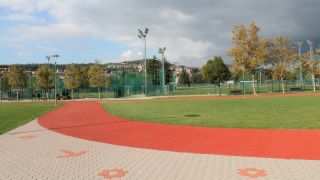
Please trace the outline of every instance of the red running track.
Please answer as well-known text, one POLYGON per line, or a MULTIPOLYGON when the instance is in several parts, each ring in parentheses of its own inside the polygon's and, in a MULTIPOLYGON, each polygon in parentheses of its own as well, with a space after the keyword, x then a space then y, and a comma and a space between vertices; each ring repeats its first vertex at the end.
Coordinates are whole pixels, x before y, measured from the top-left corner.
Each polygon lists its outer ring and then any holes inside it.
POLYGON ((320 130, 258 130, 248 129, 214 128, 181 126, 132 121, 112 116, 105 112, 102 106, 97 102, 71 102, 64 106, 39 118, 39 124, 53 131, 67 135, 84 139, 118 145, 149 149, 208 154, 260 157, 292 159, 301 159, 320 160, 320 130))

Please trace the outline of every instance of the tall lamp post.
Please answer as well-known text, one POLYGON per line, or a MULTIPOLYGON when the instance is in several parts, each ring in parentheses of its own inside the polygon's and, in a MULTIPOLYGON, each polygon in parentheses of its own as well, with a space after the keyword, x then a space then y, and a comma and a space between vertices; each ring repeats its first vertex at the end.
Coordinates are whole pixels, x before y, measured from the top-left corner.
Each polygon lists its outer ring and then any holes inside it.
POLYGON ((162 60, 161 58, 162 62, 162 81, 163 95, 165 94, 165 70, 164 65, 165 67, 164 58, 164 53, 166 49, 166 47, 161 48, 160 46, 159 51, 159 52, 161 55, 162 60))
POLYGON ((51 56, 55 58, 55 62, 54 73, 55 71, 54 76, 54 82, 55 88, 54 92, 55 98, 55 105, 57 105, 57 87, 56 78, 57 80, 56 75, 56 66, 58 57, 61 57, 58 55, 53 55, 51 56))
POLYGON ((246 91, 244 78, 245 68, 245 62, 243 61, 240 63, 242 64, 241 69, 242 67, 242 74, 243 88, 243 94, 245 95, 246 94, 245 89, 246 91))
POLYGON ((51 58, 50 56, 46 56, 46 60, 48 61, 48 69, 49 67, 49 62, 51 58))
POLYGON ((300 72, 299 72, 301 87, 302 85, 302 66, 301 57, 301 53, 303 42, 302 41, 300 42, 296 42, 296 43, 298 47, 298 52, 300 63, 300 69, 299 67, 300 72))
POLYGON ((144 40, 144 78, 145 84, 144 82, 145 86, 145 94, 147 97, 147 67, 146 52, 146 37, 149 31, 148 27, 147 29, 146 27, 144 31, 143 31, 139 29, 138 30, 138 34, 139 32, 138 36, 139 38, 144 40))
MULTIPOLYGON (((314 59, 313 52, 314 54, 313 50, 314 42, 313 42, 309 40, 307 40, 307 44, 309 45, 310 51, 310 60, 314 60, 314 59)), ((315 93, 316 89, 315 78, 315 74, 313 71, 312 75, 313 87, 314 85, 313 90, 315 93)))

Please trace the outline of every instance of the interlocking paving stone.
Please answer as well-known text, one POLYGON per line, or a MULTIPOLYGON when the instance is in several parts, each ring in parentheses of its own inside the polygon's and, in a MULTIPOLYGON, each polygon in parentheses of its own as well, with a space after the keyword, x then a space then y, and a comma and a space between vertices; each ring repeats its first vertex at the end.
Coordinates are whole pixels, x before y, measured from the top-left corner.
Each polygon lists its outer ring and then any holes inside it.
POLYGON ((105 179, 98 174, 105 170, 119 169, 127 172, 121 179, 125 179, 142 180, 146 179, 157 180, 168 180, 220 179, 236 179, 243 180, 250 178, 247 176, 240 176, 239 169, 253 168, 265 170, 267 176, 254 178, 259 179, 299 180, 303 179, 310 180, 320 180, 320 161, 310 160, 295 160, 230 156, 183 153, 134 148, 114 145, 80 139, 56 133, 41 127, 36 120, 32 122, 0 136, 0 179, 8 180, 25 179, 46 179, 50 180, 65 179, 105 179), (83 155, 67 158, 57 158, 61 153, 62 148, 74 152, 87 151, 83 155), (20 136, 35 136, 27 140, 21 140, 20 136))

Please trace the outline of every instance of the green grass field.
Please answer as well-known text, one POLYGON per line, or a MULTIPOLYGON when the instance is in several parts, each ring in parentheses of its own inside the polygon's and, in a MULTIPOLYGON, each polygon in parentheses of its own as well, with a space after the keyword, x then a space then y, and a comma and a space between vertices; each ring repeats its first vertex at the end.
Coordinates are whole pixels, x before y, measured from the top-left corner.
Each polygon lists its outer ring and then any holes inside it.
POLYGON ((46 113, 51 111, 56 108, 61 106, 63 105, 59 104, 58 107, 51 103, 2 103, 4 104, 0 104, 0 134, 4 133, 22 125, 23 125, 46 113))
POLYGON ((198 100, 177 101, 173 100, 167 101, 124 102, 115 102, 103 104, 107 111, 114 115, 134 120, 170 124, 215 127, 240 128, 283 129, 320 129, 320 97, 272 97, 264 98, 232 99, 198 100))

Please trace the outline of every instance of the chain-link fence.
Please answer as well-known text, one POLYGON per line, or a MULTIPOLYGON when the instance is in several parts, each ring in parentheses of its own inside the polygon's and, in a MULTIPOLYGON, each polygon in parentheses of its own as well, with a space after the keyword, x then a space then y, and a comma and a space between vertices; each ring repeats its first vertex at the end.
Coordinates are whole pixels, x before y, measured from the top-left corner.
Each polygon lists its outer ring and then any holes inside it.
MULTIPOLYGON (((100 87, 100 95, 101 99, 112 98, 128 97, 136 95, 149 96, 176 96, 199 95, 217 95, 221 94, 226 95, 248 95, 253 94, 252 81, 246 81, 234 82, 223 84, 220 87, 212 84, 192 84, 188 86, 178 86, 173 82, 163 86, 162 84, 154 85, 152 80, 152 76, 148 76, 147 88, 145 88, 144 81, 144 77, 142 73, 128 73, 123 75, 108 77, 106 87, 100 87)), ((17 95, 20 100, 27 100, 39 101, 55 99, 55 95, 60 100, 71 99, 71 90, 66 88, 62 79, 57 80, 57 90, 56 94, 54 89, 45 90, 36 88, 36 79, 33 77, 28 80, 27 88, 20 90, 12 90, 2 91, 0 95, 0 100, 17 100, 17 95)), ((313 84, 311 80, 306 80, 302 81, 296 80, 284 81, 282 89, 282 82, 275 80, 270 80, 256 83, 255 84, 256 93, 263 94, 282 93, 284 87, 285 93, 295 93, 313 91, 313 84)), ((99 89, 86 86, 86 87, 77 88, 73 90, 73 98, 78 99, 99 98, 99 89)), ((318 79, 316 82, 316 91, 320 89, 318 79)))
MULTIPOLYGON (((208 84, 192 84, 189 86, 177 86, 177 89, 174 91, 170 91, 169 96, 186 95, 202 95, 213 94, 236 95, 248 95, 253 94, 253 85, 252 81, 241 81, 233 83, 226 84, 222 84, 220 87, 216 85, 208 84)), ((255 83, 256 94, 262 94, 282 93, 284 88, 284 93, 297 93, 302 92, 313 91, 313 84, 311 80, 307 80, 301 81, 297 80, 283 81, 283 88, 281 81, 273 80, 269 80, 259 83, 255 83)), ((320 89, 319 85, 319 81, 317 81, 315 86, 317 91, 320 89)))

